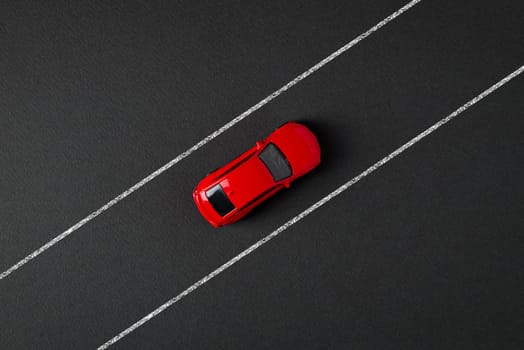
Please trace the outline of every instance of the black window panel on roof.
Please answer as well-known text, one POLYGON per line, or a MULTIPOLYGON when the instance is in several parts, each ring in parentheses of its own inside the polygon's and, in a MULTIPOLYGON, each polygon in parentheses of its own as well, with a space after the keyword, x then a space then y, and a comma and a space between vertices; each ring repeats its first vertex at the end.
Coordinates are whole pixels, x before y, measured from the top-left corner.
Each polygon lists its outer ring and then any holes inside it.
POLYGON ((275 182, 280 181, 292 175, 292 170, 290 165, 288 161, 280 150, 274 144, 270 143, 265 148, 258 156, 270 172, 275 182))
POLYGON ((235 208, 231 201, 229 199, 224 192, 222 187, 219 184, 206 191, 206 195, 209 201, 217 213, 222 216, 225 216, 235 208))

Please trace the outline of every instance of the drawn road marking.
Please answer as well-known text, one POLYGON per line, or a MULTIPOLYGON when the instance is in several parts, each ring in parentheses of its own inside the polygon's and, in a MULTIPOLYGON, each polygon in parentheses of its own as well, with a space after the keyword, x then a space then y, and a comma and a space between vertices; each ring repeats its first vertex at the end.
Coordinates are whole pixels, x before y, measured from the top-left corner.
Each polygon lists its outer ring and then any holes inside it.
POLYGON ((55 245, 86 224, 154 179, 194 152, 238 123, 274 99, 330 62, 387 24, 423 0, 413 0, 408 3, 375 25, 346 44, 274 92, 203 139, 161 167, 90 214, 15 264, 0 274, 0 280, 5 278, 41 254, 55 245))
POLYGON ((368 168, 364 171, 318 201, 251 246, 192 285, 185 290, 156 309, 108 341, 99 347, 98 350, 104 350, 135 330, 209 281, 281 233, 352 186, 412 146, 441 127, 496 90, 520 74, 524 71, 524 65, 519 68, 469 101, 447 116, 434 124, 368 168))

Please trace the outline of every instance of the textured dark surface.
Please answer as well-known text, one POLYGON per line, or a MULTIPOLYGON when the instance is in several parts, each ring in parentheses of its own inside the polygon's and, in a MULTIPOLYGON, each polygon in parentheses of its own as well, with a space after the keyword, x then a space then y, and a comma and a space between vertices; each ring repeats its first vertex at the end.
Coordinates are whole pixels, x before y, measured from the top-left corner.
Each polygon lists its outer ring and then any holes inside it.
MULTIPOLYGON (((33 261, 0 282, 0 349, 93 349, 182 290, 524 63, 524 7, 521 1, 424 1, 391 23, 33 261), (319 136, 324 160, 318 169, 266 203, 240 223, 216 231, 202 219, 192 203, 191 189, 205 174, 235 157, 288 119, 306 122, 319 136)), ((524 78, 520 76, 429 137, 115 345, 123 349, 211 348, 216 349, 337 348, 375 349, 380 348, 522 348, 524 344, 524 185, 524 78)), ((199 1, 132 1, 46 2, 4 1, 0 3, 0 271, 5 269, 397 9, 407 1, 350 1, 215 2, 199 1)))

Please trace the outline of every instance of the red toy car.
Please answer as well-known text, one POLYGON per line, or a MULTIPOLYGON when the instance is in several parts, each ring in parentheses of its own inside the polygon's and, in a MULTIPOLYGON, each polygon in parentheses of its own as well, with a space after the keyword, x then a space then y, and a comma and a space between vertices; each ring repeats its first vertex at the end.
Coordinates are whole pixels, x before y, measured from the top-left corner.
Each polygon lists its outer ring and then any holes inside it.
POLYGON ((305 126, 295 122, 288 122, 277 129, 263 141, 258 141, 255 146, 245 152, 225 166, 214 171, 205 177, 196 187, 193 193, 193 197, 197 207, 205 219, 214 227, 218 227, 238 221, 260 203, 283 188, 288 188, 291 182, 315 168, 320 162, 320 147, 314 134, 305 126))

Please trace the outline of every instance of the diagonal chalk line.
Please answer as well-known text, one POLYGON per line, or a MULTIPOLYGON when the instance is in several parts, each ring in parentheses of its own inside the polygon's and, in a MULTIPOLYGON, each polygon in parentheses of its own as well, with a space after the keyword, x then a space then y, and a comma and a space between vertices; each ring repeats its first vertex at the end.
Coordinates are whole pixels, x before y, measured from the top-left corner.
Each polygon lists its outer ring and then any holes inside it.
POLYGON ((193 284, 185 290, 162 305, 102 345, 97 348, 97 350, 102 350, 106 349, 144 324, 200 287, 263 245, 331 200, 397 156, 423 139, 496 90, 520 74, 524 71, 524 65, 519 68, 466 103, 447 116, 437 122, 377 162, 358 175, 342 185, 335 190, 324 197, 302 212, 291 219, 263 238, 204 277, 193 284))
POLYGON ((68 236, 136 191, 185 158, 229 129, 256 111, 327 64, 387 24, 423 0, 413 0, 408 3, 390 15, 331 54, 274 92, 206 137, 161 167, 96 210, 30 254, 0 274, 0 280, 5 278, 68 236))

